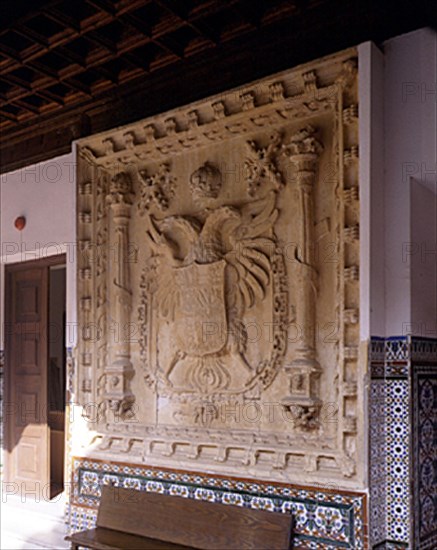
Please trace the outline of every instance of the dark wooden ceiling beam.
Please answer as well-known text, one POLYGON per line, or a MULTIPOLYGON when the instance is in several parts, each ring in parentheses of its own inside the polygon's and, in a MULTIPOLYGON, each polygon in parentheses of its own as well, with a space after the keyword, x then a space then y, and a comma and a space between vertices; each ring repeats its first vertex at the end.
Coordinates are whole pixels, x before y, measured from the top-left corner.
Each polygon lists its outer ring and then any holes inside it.
MULTIPOLYGON (((21 79, 15 75, 11 74, 6 75, 0 73, 0 80, 1 80, 12 86, 17 86, 27 91, 27 95, 32 92, 32 87, 28 82, 21 79)), ((22 97, 17 97, 13 99, 19 99, 22 97)), ((8 102, 3 103, 7 105, 8 102)), ((9 99, 9 94, 8 97, 9 99)))
MULTIPOLYGON (((31 29, 30 29, 22 24, 18 24, 14 27, 14 31, 16 32, 28 40, 39 46, 43 49, 45 54, 49 49, 49 43, 48 39, 31 29)), ((20 55, 21 63, 22 61, 21 57, 20 55)))
POLYGON ((87 4, 88 4, 95 7, 100 10, 105 12, 114 17, 117 15, 117 9, 115 5, 110 3, 106 0, 85 0, 87 4))
MULTIPOLYGON (((81 69, 74 70, 70 67, 68 67, 59 71, 60 76, 63 78, 64 74, 68 74, 72 71, 76 74, 105 62, 109 59, 112 59, 153 41, 159 45, 159 35, 157 34, 153 39, 145 35, 141 37, 128 37, 123 42, 118 44, 118 49, 117 54, 107 55, 96 52, 90 54, 86 64, 82 61, 81 65, 81 69)), ((0 72, 3 74, 7 74, 13 70, 21 67, 31 61, 40 57, 36 55, 29 58, 22 58, 20 62, 15 64, 13 68, 11 67, 7 70, 3 70, 0 62, 0 72)), ((58 48, 55 50, 56 54, 60 50, 60 55, 65 57, 68 55, 65 47, 60 49, 58 48)), ((165 49, 173 56, 177 55, 172 50, 161 46, 165 49)), ((174 30, 180 28, 183 24, 182 22, 178 22, 178 24, 174 30)), ((82 31, 79 36, 87 36, 86 32, 82 31)), ((77 58, 74 62, 78 63, 77 58)), ((167 64, 168 61, 162 64, 167 64)))
POLYGON ((12 13, 16 16, 16 19, 14 20, 3 18, 5 19, 0 18, 0 34, 4 31, 6 31, 18 22, 23 23, 33 18, 42 12, 42 9, 50 9, 55 6, 59 4, 63 0, 44 0, 44 2, 40 1, 39 2, 34 0, 30 6, 28 2, 24 13, 14 5, 14 9, 12 13))
MULTIPOLYGON (((192 11, 187 20, 191 22, 196 22, 206 17, 211 17, 222 11, 226 10, 239 3, 242 0, 227 0, 225 3, 221 0, 205 0, 202 4, 195 6, 192 11)), ((175 2, 178 0, 172 0, 175 2)))
MULTIPOLYGON (((53 79, 59 82, 66 82, 71 78, 75 77, 90 70, 99 70, 100 65, 112 59, 116 59, 119 54, 111 54, 107 53, 103 55, 99 54, 97 58, 84 65, 70 65, 65 68, 57 72, 49 69, 44 65, 33 62, 26 63, 25 65, 36 70, 41 73, 45 74, 45 77, 41 79, 35 79, 31 86, 24 87, 27 91, 14 90, 9 93, 7 103, 21 99, 34 92, 43 90, 53 85, 53 79)), ((145 38, 133 41, 129 39, 129 43, 120 49, 123 54, 135 49, 140 45, 151 42, 149 37, 143 37, 145 38)), ((78 90, 88 94, 92 92, 87 87, 86 90, 82 89, 78 90)), ((4 73, 2 77, 6 76, 11 73, 4 73)), ((103 74, 106 70, 103 68, 103 74)), ((13 80, 17 83, 17 79, 13 80)), ((61 56, 65 53, 64 51, 61 56)))
POLYGON ((84 94, 92 98, 93 96, 90 87, 77 80, 77 79, 73 77, 68 77, 64 82, 69 86, 75 90, 84 94))
POLYGON ((60 11, 52 8, 53 9, 43 9, 42 12, 44 16, 50 19, 56 23, 64 27, 77 33, 80 33, 81 29, 80 20, 78 23, 75 19, 60 11))
POLYGON ((174 0, 156 0, 157 4, 158 4, 174 13, 192 29, 200 35, 205 37, 209 40, 214 44, 217 45, 220 39, 220 35, 207 25, 202 23, 200 19, 194 22, 190 18, 184 11, 180 3, 178 3, 174 0))
MULTIPOLYGON (((95 65, 88 64, 81 57, 68 51, 63 47, 62 51, 56 50, 56 53, 66 60, 72 64, 76 64, 82 67, 83 71, 91 70, 96 73, 108 79, 114 83, 118 83, 118 76, 115 72, 101 66, 101 62, 95 64, 95 65)), ((108 48, 105 49, 111 53, 110 57, 111 59, 115 57, 115 53, 108 48)), ((89 38, 88 34, 86 38, 89 38)))
MULTIPOLYGON (((91 31, 106 26, 116 18, 104 12, 98 12, 81 21, 81 30, 79 32, 66 28, 64 32, 56 35, 56 38, 50 39, 50 49, 52 50, 61 46, 65 46, 70 42, 78 37, 86 35, 88 31, 91 31)), ((33 44, 20 53, 20 63, 11 59, 6 62, 0 62, 0 72, 9 72, 15 70, 22 65, 44 55, 48 52, 46 47, 38 44, 33 44)), ((150 2, 150 0, 124 0, 119 3, 119 12, 121 14, 136 10, 150 2)))
POLYGON ((8 58, 19 66, 21 66, 21 60, 19 55, 16 51, 9 47, 8 47, 0 42, 0 53, 4 56, 8 58))
MULTIPOLYGON (((25 57, 19 60, 20 67, 26 66, 43 75, 43 78, 36 78, 30 87, 23 86, 23 81, 14 83, 21 87, 10 91, 6 96, 5 103, 21 100, 34 93, 41 93, 55 83, 63 82, 70 88, 79 93, 85 93, 88 97, 92 97, 92 87, 85 85, 75 77, 85 72, 96 75, 96 83, 100 77, 116 85, 119 81, 119 74, 101 65, 121 56, 134 69, 133 76, 137 76, 136 70, 143 72, 150 72, 150 62, 155 69, 159 66, 163 66, 174 60, 183 58, 185 46, 171 39, 168 35, 186 25, 208 41, 218 40, 219 35, 212 39, 212 34, 208 29, 207 34, 200 28, 201 18, 211 12, 216 13, 222 9, 238 4, 238 0, 230 0, 226 6, 216 0, 206 0, 195 12, 194 17, 189 16, 174 0, 155 0, 157 4, 173 15, 153 28, 151 37, 145 31, 144 22, 131 13, 133 4, 137 8, 150 2, 150 0, 132 0, 128 3, 120 1, 116 7, 105 0, 83 0, 100 11, 102 17, 107 16, 133 28, 139 35, 131 35, 117 44, 98 33, 95 29, 88 29, 83 19, 78 26, 72 18, 55 10, 50 17, 59 24, 63 24, 72 35, 84 37, 101 49, 89 54, 86 59, 68 49, 68 44, 55 48, 51 45, 50 49, 70 64, 66 67, 57 71, 37 61, 38 58, 27 61, 25 57), (157 62, 153 60, 144 61, 134 53, 134 49, 152 42, 168 55, 157 62), (198 21, 193 23, 193 19, 198 21)), ((21 26, 20 32, 46 49, 44 37, 21 26)), ((102 90, 100 83, 98 89, 102 90)))
POLYGON ((262 13, 258 5, 263 2, 250 2, 250 5, 245 4, 244 2, 239 2, 241 3, 235 4, 231 8, 235 15, 246 21, 255 29, 259 28, 261 24, 262 13))
POLYGON ((63 98, 57 94, 53 93, 52 91, 46 90, 36 91, 35 94, 36 96, 40 97, 45 100, 53 102, 59 105, 60 106, 64 106, 65 102, 63 98))
POLYGON ((141 70, 146 73, 149 73, 150 69, 150 67, 149 63, 145 62, 142 58, 134 53, 130 52, 128 52, 123 55, 123 59, 124 59, 133 67, 141 70))
POLYGON ((71 15, 64 13, 56 0, 50 17, 47 7, 49 0, 31 0, 43 8, 27 19, 14 20, 8 31, 15 34, 3 34, 0 21, 0 63, 2 112, 0 106, 0 156, 3 170, 9 170, 71 151, 71 140, 150 116, 297 65, 367 40, 381 41, 429 24, 435 11, 429 8, 425 18, 417 15, 421 1, 399 3, 408 8, 399 8, 400 17, 392 18, 390 5, 395 2, 335 0, 280 0, 199 0, 192 2, 176 0, 70 0, 82 4, 71 15), (44 20, 29 21, 38 13, 50 19, 44 29, 44 20), (117 21, 117 36, 103 28, 117 21), (148 19, 149 8, 136 13, 141 6, 150 6, 154 21, 148 19), (19 37, 14 27, 17 20, 21 33, 19 37), (196 35, 202 38, 191 42, 196 35), (173 92, 177 82, 177 95, 173 92))
POLYGON ((18 100, 14 102, 11 104, 22 109, 24 109, 33 114, 35 114, 39 115, 41 110, 37 107, 29 104, 22 100, 18 100))
POLYGON ((21 87, 25 89, 26 93, 21 96, 14 101, 10 101, 7 95, 1 93, 2 101, 1 107, 5 106, 9 104, 14 104, 15 102, 25 98, 31 95, 35 95, 45 100, 54 102, 61 106, 63 106, 65 102, 64 102, 63 98, 49 90, 33 90, 30 86, 26 86, 26 84, 21 80, 15 77, 7 76, 0 76, 0 80, 2 80, 10 85, 16 85, 21 87))
MULTIPOLYGON (((45 64, 43 64, 37 61, 33 61, 26 64, 26 66, 39 73, 45 76, 58 82, 62 81, 57 71, 51 67, 45 64)), ((41 89, 39 84, 35 83, 35 89, 41 89)))
POLYGON ((2 110, 0 113, 0 117, 1 116, 16 124, 18 123, 18 121, 17 117, 13 115, 2 110))
MULTIPOLYGON (((90 30, 85 24, 90 18, 80 22, 81 31, 70 16, 60 14, 58 10, 54 10, 52 18, 59 24, 64 24, 73 37, 84 37, 100 48, 95 51, 91 51, 87 57, 79 55, 68 49, 68 44, 55 48, 51 45, 50 50, 70 64, 57 71, 33 58, 29 61, 24 57, 18 60, 20 67, 28 67, 42 75, 42 78, 35 78, 30 86, 23 85, 23 81, 15 81, 15 85, 19 86, 6 94, 5 104, 24 99, 31 94, 40 93, 54 84, 63 82, 74 91, 87 94, 92 97, 93 91, 92 85, 85 85, 75 77, 87 72, 97 77, 94 82, 98 83, 99 76, 115 85, 120 81, 118 73, 100 65, 121 57, 135 70, 150 71, 150 62, 156 69, 184 56, 184 44, 179 44, 168 36, 186 25, 207 40, 211 40, 211 33, 205 34, 199 24, 206 15, 237 6, 240 0, 231 0, 225 3, 214 0, 208 0, 197 6, 193 16, 174 0, 155 0, 167 13, 172 14, 153 28, 151 37, 145 31, 144 22, 132 13, 132 9, 150 3, 152 0, 133 0, 120 2, 115 6, 106 0, 83 0, 99 10, 102 18, 109 17, 133 28, 138 34, 131 34, 126 38, 116 43, 99 33, 97 24, 90 30), (159 49, 168 54, 157 61, 151 60, 143 61, 134 53, 134 49, 153 42, 159 49)), ((20 32, 43 47, 47 41, 37 33, 31 31, 21 25, 20 32)), ((101 83, 97 89, 102 90, 101 83)))
POLYGON ((98 67, 94 69, 91 69, 92 73, 93 73, 99 77, 103 77, 104 79, 108 80, 114 84, 114 85, 118 84, 119 80, 119 74, 117 71, 108 69, 101 66, 98 67))
POLYGON ((102 48, 115 55, 117 54, 117 44, 111 40, 105 37, 98 35, 96 31, 89 31, 85 36, 86 39, 92 42, 102 48))
POLYGON ((68 50, 64 47, 60 47, 55 49, 56 55, 57 55, 72 65, 78 65, 84 69, 88 68, 86 62, 83 57, 80 56, 70 50, 68 50))
POLYGON ((183 56, 183 51, 181 52, 180 46, 173 41, 167 36, 162 37, 171 45, 167 45, 155 35, 150 35, 145 32, 143 23, 139 19, 134 16, 130 14, 124 14, 119 18, 132 27, 145 38, 149 41, 151 41, 157 45, 160 48, 165 51, 169 54, 175 56, 180 60, 183 56))

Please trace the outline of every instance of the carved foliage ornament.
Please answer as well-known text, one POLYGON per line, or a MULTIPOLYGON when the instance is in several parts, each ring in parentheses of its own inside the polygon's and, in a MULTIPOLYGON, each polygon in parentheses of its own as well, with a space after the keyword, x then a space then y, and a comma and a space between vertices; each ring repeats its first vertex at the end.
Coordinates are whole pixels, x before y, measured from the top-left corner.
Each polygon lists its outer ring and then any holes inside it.
POLYGON ((176 179, 170 172, 169 164, 163 162, 160 166, 158 171, 152 175, 149 175, 144 169, 139 172, 142 184, 141 187, 141 197, 138 206, 140 213, 143 214, 148 211, 154 206, 158 207, 162 211, 167 210, 170 202, 174 195, 174 190, 176 179))
POLYGON ((283 178, 276 164, 276 159, 281 147, 281 136, 279 132, 273 134, 269 144, 265 147, 258 147, 255 141, 251 140, 246 142, 247 155, 244 163, 247 175, 248 190, 250 196, 256 196, 257 189, 264 179, 270 179, 276 189, 280 189, 283 184, 283 178))

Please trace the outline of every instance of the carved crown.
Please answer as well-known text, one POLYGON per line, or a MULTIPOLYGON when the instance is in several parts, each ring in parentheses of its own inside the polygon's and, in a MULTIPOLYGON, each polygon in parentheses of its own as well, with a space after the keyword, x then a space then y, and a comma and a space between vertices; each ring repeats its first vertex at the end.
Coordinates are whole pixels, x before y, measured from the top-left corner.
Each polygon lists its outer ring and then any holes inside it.
POLYGON ((220 192, 222 184, 221 174, 218 168, 208 162, 206 162, 193 172, 190 178, 190 188, 192 193, 195 198, 217 198, 220 192))

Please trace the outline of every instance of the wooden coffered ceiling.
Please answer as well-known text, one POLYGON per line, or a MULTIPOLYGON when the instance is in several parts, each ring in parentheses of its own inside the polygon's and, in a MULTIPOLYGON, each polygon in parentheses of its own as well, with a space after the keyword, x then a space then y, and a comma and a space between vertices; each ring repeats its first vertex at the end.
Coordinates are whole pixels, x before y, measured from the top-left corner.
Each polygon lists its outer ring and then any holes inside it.
POLYGON ((379 41, 418 27, 432 24, 435 2, 412 2, 341 0, 14 0, 1 0, 0 5, 0 166, 2 172, 69 151, 73 139, 135 120, 199 98, 369 39, 379 41))

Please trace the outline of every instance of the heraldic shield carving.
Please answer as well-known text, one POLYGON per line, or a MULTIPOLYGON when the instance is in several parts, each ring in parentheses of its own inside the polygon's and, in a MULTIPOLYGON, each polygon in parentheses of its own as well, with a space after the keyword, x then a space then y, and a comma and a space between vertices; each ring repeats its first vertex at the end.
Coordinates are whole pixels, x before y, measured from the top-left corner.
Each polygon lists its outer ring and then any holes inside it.
POLYGON ((281 480, 293 472, 309 481, 337 477, 348 482, 358 475, 357 456, 363 455, 362 388, 366 367, 359 348, 359 228, 357 68, 354 50, 277 75, 241 89, 83 140, 78 145, 78 296, 79 332, 76 398, 81 405, 97 404, 93 452, 126 460, 166 466, 181 465, 228 473, 237 465, 249 475, 281 480))
MULTIPOLYGON (((254 389, 262 380, 271 382, 282 361, 285 348, 278 339, 272 342, 267 354, 255 363, 246 356, 248 342, 245 315, 257 305, 262 305, 268 294, 270 307, 267 317, 273 325, 275 295, 282 290, 277 271, 283 259, 277 248, 277 239, 273 228, 279 215, 276 206, 278 189, 270 189, 263 198, 233 206, 220 204, 221 176, 219 170, 206 162, 193 173, 190 186, 194 203, 198 210, 189 216, 173 215, 158 220, 147 211, 149 244, 153 252, 150 260, 154 268, 147 264, 143 277, 149 289, 154 288, 154 292, 142 297, 150 303, 153 314, 152 325, 156 326, 155 346, 150 345, 148 362, 161 391, 189 395, 193 403, 206 397, 213 400, 218 393, 239 395, 254 389), (161 347, 172 348, 172 352, 164 357, 158 352, 161 347), (165 340, 166 330, 173 336, 165 340)), ((286 319, 284 314, 279 321, 278 328, 286 329, 286 319)), ((282 311, 287 313, 286 294, 282 293, 282 311)))
POLYGON ((199 330, 199 323, 201 327, 210 323, 227 331, 227 322, 225 302, 225 272, 226 264, 222 259, 208 264, 194 264, 176 269, 174 273, 176 291, 179 295, 179 306, 181 318, 176 324, 175 336, 177 340, 178 351, 192 357, 207 357, 211 355, 217 355, 221 353, 225 345, 221 336, 221 331, 218 330, 211 334, 211 338, 207 338, 204 330, 199 330))

